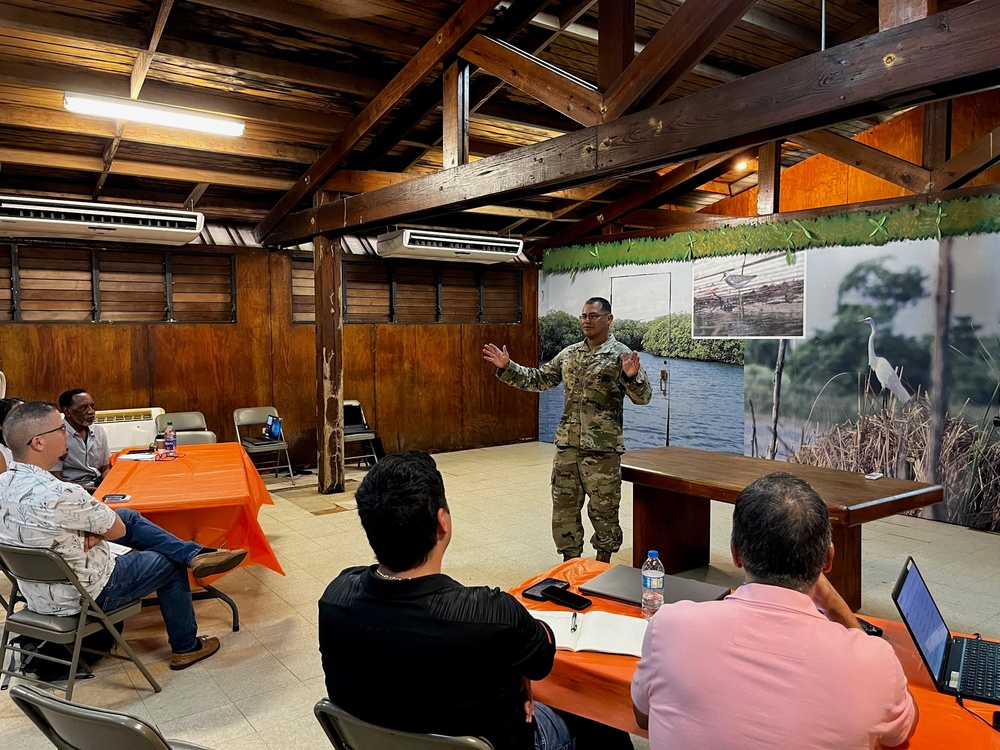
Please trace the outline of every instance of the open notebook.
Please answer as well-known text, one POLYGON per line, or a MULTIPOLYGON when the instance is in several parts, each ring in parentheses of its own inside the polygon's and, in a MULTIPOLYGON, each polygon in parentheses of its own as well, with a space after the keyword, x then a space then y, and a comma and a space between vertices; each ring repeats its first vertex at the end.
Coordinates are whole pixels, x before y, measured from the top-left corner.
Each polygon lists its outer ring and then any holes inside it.
POLYGON ((557 648, 573 651, 591 651, 640 657, 642 643, 647 624, 645 619, 597 611, 584 614, 560 611, 531 611, 532 617, 548 624, 554 634, 557 648), (574 613, 576 617, 576 630, 572 630, 574 613))

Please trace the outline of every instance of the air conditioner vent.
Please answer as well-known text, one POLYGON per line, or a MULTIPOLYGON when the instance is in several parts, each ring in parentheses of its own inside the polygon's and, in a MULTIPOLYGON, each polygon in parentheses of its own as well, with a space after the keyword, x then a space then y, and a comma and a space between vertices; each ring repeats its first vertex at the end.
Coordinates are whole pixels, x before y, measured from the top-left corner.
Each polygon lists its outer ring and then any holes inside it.
POLYGON ((521 260, 527 262, 522 253, 523 241, 518 239, 481 235, 473 235, 411 229, 405 229, 377 236, 376 251, 379 256, 388 257, 416 258, 429 260, 486 263, 496 263, 521 260))
POLYGON ((200 213, 169 209, 67 201, 17 196, 0 196, 0 236, 75 239, 98 237, 120 241, 146 242, 181 245, 197 238, 204 225, 204 217, 200 213))

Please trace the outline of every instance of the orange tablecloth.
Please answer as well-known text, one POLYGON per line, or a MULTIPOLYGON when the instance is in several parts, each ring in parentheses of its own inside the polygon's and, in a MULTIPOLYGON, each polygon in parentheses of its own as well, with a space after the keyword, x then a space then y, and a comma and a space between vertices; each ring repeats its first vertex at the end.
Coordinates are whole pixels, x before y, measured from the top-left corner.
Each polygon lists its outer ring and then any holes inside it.
MULTIPOLYGON (((237 443, 180 446, 178 459, 158 461, 116 461, 94 495, 99 499, 110 493, 124 493, 133 496, 127 504, 110 504, 114 508, 130 508, 182 539, 194 541, 206 547, 225 545, 231 549, 247 548, 248 554, 243 564, 259 564, 283 574, 282 569, 257 520, 260 505, 273 503, 265 485, 242 447, 237 443)), ((204 583, 219 577, 199 581, 204 583)))
MULTIPOLYGON (((547 679, 533 684, 535 699, 550 705, 637 734, 647 736, 635 723, 631 705, 630 684, 637 660, 633 657, 598 653, 558 651, 553 669, 547 679)), ((920 711, 920 718, 917 731, 906 747, 916 750, 943 750, 948 747, 966 750, 1000 750, 1000 734, 977 720, 958 706, 954 698, 937 692, 905 627, 900 623, 865 616, 868 620, 884 628, 884 637, 893 647, 903 667, 920 711)), ((561 609, 555 605, 520 598, 521 591, 547 577, 569 580, 572 591, 578 591, 577 586, 607 569, 608 565, 591 560, 579 559, 566 562, 523 583, 511 590, 528 609, 561 609)), ((640 617, 638 608, 595 597, 592 609, 640 617)), ((989 722, 995 706, 968 700, 965 705, 989 722)))

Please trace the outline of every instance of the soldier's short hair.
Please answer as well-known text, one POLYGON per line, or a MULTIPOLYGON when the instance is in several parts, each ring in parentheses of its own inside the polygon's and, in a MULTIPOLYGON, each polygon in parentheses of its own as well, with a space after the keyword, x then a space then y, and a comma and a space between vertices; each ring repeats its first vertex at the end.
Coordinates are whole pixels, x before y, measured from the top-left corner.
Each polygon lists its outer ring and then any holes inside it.
POLYGON ((437 541, 437 516, 440 509, 448 509, 442 477, 430 455, 419 451, 388 455, 377 462, 364 478, 355 495, 360 520, 376 557, 381 564, 393 571, 407 571, 426 562, 437 541))
POLYGON ((611 303, 606 299, 602 297, 595 297, 588 298, 584 304, 585 305, 599 305, 603 314, 610 314, 612 311, 611 303))
POLYGON ((816 583, 825 562, 832 536, 828 506, 805 480, 785 472, 775 472, 757 480, 743 490, 737 500, 733 516, 732 543, 745 568, 754 581, 806 592, 816 583))

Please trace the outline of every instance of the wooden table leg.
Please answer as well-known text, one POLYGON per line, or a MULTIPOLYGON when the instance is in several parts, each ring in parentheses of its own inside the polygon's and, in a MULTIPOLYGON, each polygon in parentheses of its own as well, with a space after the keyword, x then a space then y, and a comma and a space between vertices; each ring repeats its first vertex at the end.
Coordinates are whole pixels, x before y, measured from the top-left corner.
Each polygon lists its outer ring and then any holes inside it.
POLYGON ((704 498, 681 494, 642 485, 633 484, 633 566, 638 568, 643 564, 650 549, 657 549, 667 574, 682 572, 707 565, 710 558, 710 501, 704 498))
POLYGON ((861 608, 861 577, 862 565, 861 550, 862 534, 860 525, 848 527, 833 525, 833 542, 835 551, 832 571, 826 575, 830 582, 843 597, 850 608, 856 612, 861 608))

